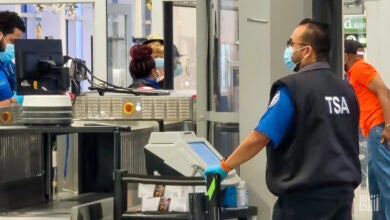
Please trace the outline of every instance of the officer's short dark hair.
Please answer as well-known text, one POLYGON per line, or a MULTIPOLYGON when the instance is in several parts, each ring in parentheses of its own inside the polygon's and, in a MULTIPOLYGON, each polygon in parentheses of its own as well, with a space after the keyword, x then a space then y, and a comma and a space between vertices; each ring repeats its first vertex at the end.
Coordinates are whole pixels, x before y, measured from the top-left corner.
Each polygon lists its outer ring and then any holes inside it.
POLYGON ((302 40, 306 43, 310 44, 311 48, 312 47, 316 54, 317 58, 317 60, 328 60, 329 58, 329 54, 331 47, 331 42, 329 29, 329 25, 309 18, 305 18, 298 24, 301 25, 306 25, 307 27, 306 31, 305 32, 302 36, 302 40))
POLYGON ((4 35, 10 34, 14 32, 14 28, 18 28, 19 29, 24 33, 26 32, 26 28, 25 24, 23 20, 16 12, 6 11, 1 11, 0 14, 0 30, 4 35))

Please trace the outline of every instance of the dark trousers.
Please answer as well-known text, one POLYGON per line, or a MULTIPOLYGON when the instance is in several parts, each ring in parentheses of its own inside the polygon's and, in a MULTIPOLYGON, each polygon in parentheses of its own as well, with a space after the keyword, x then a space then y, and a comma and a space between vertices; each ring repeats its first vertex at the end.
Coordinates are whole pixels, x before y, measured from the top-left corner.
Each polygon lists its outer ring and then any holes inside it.
POLYGON ((337 198, 321 198, 311 197, 307 194, 297 195, 293 196, 279 197, 274 206, 273 213, 273 220, 352 220, 352 205, 353 197, 337 198))

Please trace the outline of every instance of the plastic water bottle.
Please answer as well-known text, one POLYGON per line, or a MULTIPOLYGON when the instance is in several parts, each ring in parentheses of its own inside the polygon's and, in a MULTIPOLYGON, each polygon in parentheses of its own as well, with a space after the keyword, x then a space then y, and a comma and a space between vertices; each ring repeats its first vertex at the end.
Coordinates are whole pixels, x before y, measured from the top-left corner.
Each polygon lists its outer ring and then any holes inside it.
POLYGON ((246 187, 245 181, 241 180, 238 185, 237 188, 237 207, 248 207, 248 191, 246 187))

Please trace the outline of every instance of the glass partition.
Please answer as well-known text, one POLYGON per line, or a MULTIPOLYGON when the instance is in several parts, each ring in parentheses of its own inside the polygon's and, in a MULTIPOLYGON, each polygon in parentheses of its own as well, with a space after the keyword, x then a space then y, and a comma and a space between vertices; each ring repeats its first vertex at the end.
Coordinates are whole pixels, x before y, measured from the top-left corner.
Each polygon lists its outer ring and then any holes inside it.
POLYGON ((220 24, 221 29, 220 30, 220 55, 218 79, 218 86, 214 88, 218 98, 219 105, 216 105, 216 111, 221 112, 238 112, 239 82, 239 50, 238 27, 238 7, 231 1, 221 1, 220 24))
POLYGON ((128 68, 129 64, 129 57, 128 53, 131 45, 132 39, 132 20, 131 16, 132 4, 123 4, 113 3, 107 5, 107 68, 108 66, 107 75, 107 81, 117 86, 127 87, 132 83, 130 76, 128 68))
POLYGON ((174 73, 174 90, 179 91, 186 91, 195 95, 196 91, 196 22, 196 11, 195 4, 196 3, 192 2, 187 4, 174 4, 173 11, 173 42, 177 49, 179 54, 179 56, 175 58, 174 73))
POLYGON ((209 14, 210 18, 208 30, 209 30, 208 49, 208 91, 208 124, 207 128, 208 132, 208 138, 222 155, 227 156, 235 149, 239 142, 239 126, 238 122, 239 100, 239 24, 238 20, 239 16, 238 1, 234 0, 223 1, 221 0, 209 0, 209 14))

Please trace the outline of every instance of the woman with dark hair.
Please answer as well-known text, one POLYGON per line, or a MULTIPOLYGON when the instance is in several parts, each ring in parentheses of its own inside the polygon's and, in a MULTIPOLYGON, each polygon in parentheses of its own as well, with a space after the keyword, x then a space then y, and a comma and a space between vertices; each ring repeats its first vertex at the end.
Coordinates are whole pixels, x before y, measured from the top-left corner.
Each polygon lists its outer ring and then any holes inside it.
POLYGON ((134 45, 130 50, 130 54, 131 60, 129 68, 130 74, 133 79, 133 83, 128 88, 143 89, 159 89, 158 80, 159 82, 160 75, 157 69, 156 70, 156 65, 153 57, 152 56, 153 51, 151 47, 147 45, 134 45))

